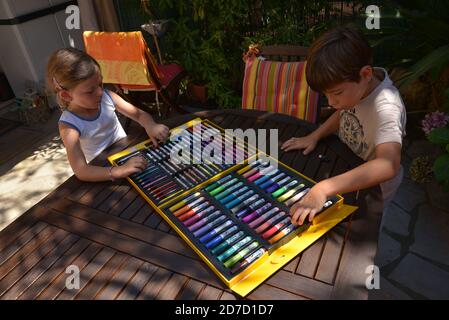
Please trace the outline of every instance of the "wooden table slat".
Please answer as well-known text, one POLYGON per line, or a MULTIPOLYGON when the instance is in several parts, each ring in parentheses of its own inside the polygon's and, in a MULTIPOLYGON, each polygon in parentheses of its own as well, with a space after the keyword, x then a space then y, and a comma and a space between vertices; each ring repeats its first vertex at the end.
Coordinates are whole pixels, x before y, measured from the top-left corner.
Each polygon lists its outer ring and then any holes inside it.
POLYGON ((159 268, 147 262, 144 262, 139 269, 129 281, 121 292, 115 299, 122 300, 128 300, 135 299, 139 294, 143 288, 153 275, 159 268))

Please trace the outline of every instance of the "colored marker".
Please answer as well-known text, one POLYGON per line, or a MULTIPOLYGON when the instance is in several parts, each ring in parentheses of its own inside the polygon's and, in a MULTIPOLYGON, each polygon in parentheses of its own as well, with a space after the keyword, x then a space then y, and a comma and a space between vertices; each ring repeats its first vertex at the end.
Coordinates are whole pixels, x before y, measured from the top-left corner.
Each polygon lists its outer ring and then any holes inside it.
POLYGON ((212 211, 216 209, 215 208, 213 205, 199 212, 193 216, 183 222, 183 223, 185 226, 189 226, 191 225, 201 218, 205 216, 212 211))
POLYGON ((296 226, 292 224, 291 224, 278 232, 277 234, 267 241, 271 244, 272 244, 278 241, 296 229, 296 226))
POLYGON ((290 223, 290 217, 286 217, 275 225, 263 233, 262 236, 263 238, 267 239, 269 238, 279 230, 286 225, 290 223))
MULTIPOLYGON (((250 221, 261 214, 265 211, 269 209, 272 205, 271 203, 266 203, 266 204, 254 211, 250 213, 250 214, 245 217, 244 217, 242 221, 243 221, 246 223, 250 221)), ((240 217, 239 215, 238 217, 240 217)))
POLYGON ((285 202, 284 203, 285 205, 289 207, 295 203, 296 202, 300 200, 310 189, 311 188, 308 188, 300 192, 285 202))
POLYGON ((207 223, 212 221, 219 216, 221 212, 218 210, 217 210, 211 214, 200 219, 200 220, 188 227, 189 230, 193 232, 194 231, 200 228, 206 224, 207 223))
POLYGON ((210 195, 214 196, 222 191, 226 188, 230 186, 236 182, 237 182, 237 178, 235 178, 230 180, 216 188, 210 191, 209 192, 210 195))
MULTIPOLYGON (((272 195, 275 199, 276 198, 280 196, 285 193, 288 189, 298 184, 298 181, 296 180, 294 180, 290 182, 289 183, 273 192, 272 195)), ((304 186, 303 184, 302 186, 304 186)))
POLYGON ((172 213, 176 216, 178 216, 185 212, 189 211, 191 209, 196 205, 206 199, 202 196, 201 197, 190 203, 189 203, 180 209, 172 213))
POLYGON ((249 212, 256 209, 258 206, 264 204, 266 201, 264 199, 260 199, 255 202, 244 208, 240 211, 236 213, 236 217, 240 218, 249 212))
POLYGON ((182 221, 186 220, 194 215, 194 214, 210 205, 208 201, 207 201, 203 203, 202 203, 195 207, 183 214, 179 216, 178 217, 179 220, 182 221))
POLYGON ((248 226, 252 228, 256 227, 258 225, 280 210, 278 207, 275 207, 263 214, 255 220, 249 223, 248 226))
POLYGON ((216 181, 210 185, 205 188, 205 191, 209 192, 232 178, 231 174, 226 176, 216 181))
MULTIPOLYGON (((226 237, 232 234, 239 229, 237 226, 234 226, 232 227, 220 234, 216 237, 214 238, 206 244, 206 248, 210 249, 210 248, 214 247, 224 240, 226 237)), ((242 233, 243 235, 243 232, 242 233)))
POLYGON ((221 261, 223 261, 230 257, 232 255, 238 250, 248 243, 254 239, 250 236, 246 236, 246 237, 239 241, 235 244, 231 246, 231 247, 221 254, 217 256, 217 259, 221 261))
POLYGON ((237 198, 231 201, 226 204, 225 205, 226 208, 230 209, 241 203, 242 201, 248 197, 252 196, 255 192, 253 190, 249 190, 240 196, 236 197, 237 198))
POLYGON ((211 253, 215 255, 217 253, 223 250, 237 240, 245 235, 246 234, 242 231, 239 231, 239 232, 230 237, 231 238, 224 239, 222 243, 213 249, 212 248, 211 253))
POLYGON ((244 186, 244 187, 236 191, 231 193, 231 194, 220 200, 220 203, 225 204, 230 201, 234 199, 240 195, 248 190, 248 186, 244 186))
POLYGON ((264 189, 265 189, 274 183, 278 180, 285 176, 285 173, 281 172, 274 177, 267 180, 267 181, 260 185, 261 188, 264 189))
POLYGON ((227 218, 225 215, 222 215, 212 221, 207 223, 202 227, 193 232, 193 233, 195 237, 199 237, 201 236, 212 228, 219 224, 227 218))
POLYGON ((227 220, 225 223, 215 228, 210 231, 205 235, 200 238, 200 241, 203 243, 207 242, 210 239, 215 235, 219 233, 223 230, 229 226, 233 224, 234 223, 230 220, 227 220))
POLYGON ((280 202, 284 202, 288 199, 293 195, 299 191, 305 186, 304 184, 300 184, 300 185, 291 190, 290 190, 276 199, 276 200, 280 202))
POLYGON ((269 219, 254 230, 259 234, 261 233, 265 230, 273 225, 276 221, 285 216, 286 216, 286 213, 282 211, 269 219))
POLYGON ((249 206, 252 202, 257 200, 260 197, 259 194, 255 194, 244 201, 235 207, 234 206, 231 210, 231 212, 235 214, 235 213, 239 211, 246 206, 249 206))
POLYGON ((264 248, 259 248, 258 250, 251 254, 243 260, 243 261, 236 265, 231 269, 231 273, 234 274, 242 270, 255 261, 259 258, 263 256, 267 250, 264 248))
POLYGON ((271 193, 275 191, 276 190, 281 187, 291 179, 289 176, 288 176, 281 180, 282 181, 276 182, 274 183, 265 189, 265 190, 267 193, 271 193))
POLYGON ((219 200, 220 200, 231 193, 232 192, 242 186, 243 184, 244 183, 240 182, 236 184, 224 191, 215 196, 216 199, 219 200))
POLYGON ((255 241, 248 246, 241 250, 224 262, 224 266, 227 268, 229 268, 231 267, 240 260, 246 255, 259 246, 259 242, 255 241))

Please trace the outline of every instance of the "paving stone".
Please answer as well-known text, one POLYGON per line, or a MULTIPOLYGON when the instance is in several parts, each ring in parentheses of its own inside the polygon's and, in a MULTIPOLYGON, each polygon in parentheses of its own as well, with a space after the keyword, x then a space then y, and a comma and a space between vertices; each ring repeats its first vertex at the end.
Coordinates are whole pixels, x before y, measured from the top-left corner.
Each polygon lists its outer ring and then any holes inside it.
POLYGON ((439 208, 446 211, 449 215, 449 192, 445 191, 442 185, 437 182, 438 181, 433 180, 427 184, 427 192, 429 196, 429 200, 432 206, 439 208))
POLYGON ((390 279, 397 282, 407 288, 429 299, 449 299, 449 273, 435 265, 409 252, 390 275, 390 279))
POLYGON ((419 209, 418 218, 414 230, 414 242, 410 248, 410 250, 420 255, 449 266, 449 215, 445 212, 444 212, 427 204, 421 206, 419 209))
POLYGON ((418 184, 409 179, 404 177, 403 181, 399 187, 393 200, 393 202, 397 204, 405 210, 409 212, 415 208, 419 204, 423 203, 426 199, 426 194, 424 186, 418 184))
POLYGON ((386 265, 399 258, 401 254, 401 244, 397 241, 384 232, 381 232, 379 237, 378 248, 377 253, 375 259, 375 264, 380 268, 386 265))
POLYGON ((391 203, 388 207, 382 219, 384 219, 383 223, 383 227, 388 229, 390 231, 398 234, 404 236, 408 236, 409 232, 410 214, 394 203, 391 203))
POLYGON ((369 295, 368 299, 371 300, 411 300, 412 298, 400 289, 395 286, 389 280, 382 276, 380 278, 380 289, 373 289, 369 291, 369 295))

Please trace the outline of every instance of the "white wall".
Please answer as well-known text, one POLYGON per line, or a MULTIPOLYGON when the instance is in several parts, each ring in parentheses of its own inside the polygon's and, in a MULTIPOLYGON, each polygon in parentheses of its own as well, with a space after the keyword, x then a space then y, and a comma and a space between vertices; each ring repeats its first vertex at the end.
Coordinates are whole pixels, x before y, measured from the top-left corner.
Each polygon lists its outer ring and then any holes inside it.
MULTIPOLYGON (((55 14, 51 14, 16 25, 0 25, 0 43, 2 44, 0 52, 0 63, 16 96, 22 96, 27 81, 40 82, 44 84, 46 63, 50 54, 57 49, 70 46, 70 42, 69 38, 72 38, 75 47, 82 49, 82 30, 68 30, 65 25, 67 15, 63 9, 55 14)), ((0 0, 0 19, 9 19, 54 5, 66 2, 63 0, 0 0)))

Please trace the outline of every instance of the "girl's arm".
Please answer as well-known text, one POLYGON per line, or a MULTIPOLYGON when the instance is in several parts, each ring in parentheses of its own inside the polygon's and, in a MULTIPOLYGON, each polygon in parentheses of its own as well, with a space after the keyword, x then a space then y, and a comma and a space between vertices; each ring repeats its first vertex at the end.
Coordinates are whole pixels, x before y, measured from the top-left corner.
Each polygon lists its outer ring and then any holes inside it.
POLYGON ((114 92, 108 91, 112 98, 116 108, 119 112, 135 121, 141 125, 146 131, 153 143, 157 148, 158 144, 158 141, 165 141, 168 136, 169 130, 165 125, 159 124, 156 123, 150 114, 139 109, 125 100, 114 92))
POLYGON ((124 165, 117 167, 101 167, 88 164, 82 151, 80 144, 78 131, 73 128, 62 123, 59 123, 59 129, 60 135, 65 146, 69 163, 77 178, 84 181, 100 181, 113 180, 113 179, 125 177, 131 174, 142 171, 146 166, 146 160, 140 157, 134 157, 128 160, 124 165))
POLYGON ((335 195, 354 191, 370 187, 391 179, 397 174, 400 168, 401 154, 401 144, 394 142, 388 142, 376 146, 375 152, 376 156, 375 159, 369 161, 349 171, 339 175, 322 181, 318 183, 298 202, 289 210, 292 217, 292 223, 302 224, 308 215, 310 222, 316 213, 322 208, 328 197, 335 195))

